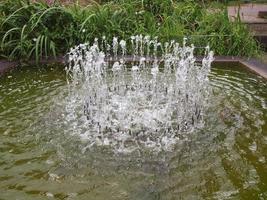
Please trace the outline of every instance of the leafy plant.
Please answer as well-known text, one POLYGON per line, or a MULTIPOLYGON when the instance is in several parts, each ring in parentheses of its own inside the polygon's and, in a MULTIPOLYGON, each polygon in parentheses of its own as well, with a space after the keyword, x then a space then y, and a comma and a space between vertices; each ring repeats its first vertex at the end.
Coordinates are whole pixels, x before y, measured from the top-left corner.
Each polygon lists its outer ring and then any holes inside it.
MULTIPOLYGON (((42 59, 46 59, 52 56, 64 55, 71 47, 80 43, 89 42, 93 42, 95 38, 102 38, 104 35, 110 42, 113 36, 126 39, 133 35, 139 34, 155 36, 159 36, 159 40, 166 41, 173 39, 181 41, 184 36, 188 36, 188 42, 193 43, 198 47, 205 47, 208 43, 217 55, 257 56, 260 51, 259 46, 250 34, 246 26, 241 23, 238 18, 234 23, 229 21, 226 10, 223 6, 216 6, 214 10, 208 6, 214 4, 203 4, 204 1, 182 0, 115 0, 98 3, 94 2, 84 7, 76 3, 68 6, 63 6, 58 2, 51 4, 44 2, 33 2, 29 0, 8 0, 4 1, 0 1, 0 51, 1 57, 20 60, 29 60, 34 58, 38 62, 42 59)), ((203 48, 199 48, 196 53, 203 53, 203 48)))

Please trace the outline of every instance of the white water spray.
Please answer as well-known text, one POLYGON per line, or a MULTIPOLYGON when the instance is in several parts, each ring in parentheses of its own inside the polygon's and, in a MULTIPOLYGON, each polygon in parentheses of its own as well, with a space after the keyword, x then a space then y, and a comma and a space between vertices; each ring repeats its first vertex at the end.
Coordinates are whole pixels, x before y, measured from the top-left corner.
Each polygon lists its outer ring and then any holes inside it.
POLYGON ((101 43, 96 39, 93 45, 82 44, 72 49, 69 53, 69 64, 67 68, 67 72, 70 88, 69 103, 66 108, 67 112, 66 123, 73 125, 73 134, 83 138, 88 144, 84 150, 99 146, 108 146, 116 152, 130 152, 143 149, 150 149, 154 152, 159 152, 163 150, 171 150, 179 140, 183 139, 196 128, 202 127, 204 123, 205 109, 210 95, 208 75, 213 57, 213 53, 207 48, 201 64, 197 64, 193 54, 195 46, 186 46, 186 40, 181 47, 175 40, 164 44, 158 42, 158 38, 151 38, 147 36, 132 36, 128 43, 115 37, 110 46, 103 36, 101 43))

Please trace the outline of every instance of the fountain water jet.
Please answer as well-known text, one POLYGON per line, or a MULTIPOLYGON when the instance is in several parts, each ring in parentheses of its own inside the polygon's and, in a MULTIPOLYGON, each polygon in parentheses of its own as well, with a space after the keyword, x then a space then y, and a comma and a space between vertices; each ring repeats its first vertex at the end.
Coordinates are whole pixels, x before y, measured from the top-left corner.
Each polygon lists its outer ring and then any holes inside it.
POLYGON ((204 117, 210 93, 208 76, 214 53, 207 48, 201 64, 197 64, 194 55, 194 46, 186 46, 186 38, 182 46, 174 41, 162 44, 155 38, 139 35, 131 37, 129 42, 114 37, 110 46, 103 36, 101 44, 97 38, 93 44, 82 44, 72 49, 69 53, 69 64, 66 69, 70 88, 69 102, 66 107, 67 112, 66 123, 73 124, 73 134, 83 138, 88 144, 84 151, 94 146, 109 146, 116 152, 130 152, 142 149, 151 149, 155 152, 172 149, 179 140, 185 139, 187 134, 204 125, 204 117))

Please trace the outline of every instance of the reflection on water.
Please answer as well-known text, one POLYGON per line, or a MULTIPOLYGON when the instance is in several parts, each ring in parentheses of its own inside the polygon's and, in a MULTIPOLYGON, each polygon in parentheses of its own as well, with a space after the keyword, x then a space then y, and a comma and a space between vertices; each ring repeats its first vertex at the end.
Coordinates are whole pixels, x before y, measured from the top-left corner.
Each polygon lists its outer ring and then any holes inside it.
POLYGON ((162 152, 158 155, 148 153, 128 155, 115 154, 107 148, 82 151, 86 144, 73 134, 69 132, 70 128, 64 119, 66 113, 64 98, 68 90, 63 69, 56 66, 51 66, 44 68, 23 68, 23 70, 16 70, 0 78, 0 199, 84 199, 88 200, 107 199, 203 199, 267 199, 267 166, 266 162, 267 148, 267 82, 262 78, 235 67, 213 68, 210 77, 214 95, 206 117, 206 127, 196 131, 188 136, 187 140, 182 140, 177 145, 174 151, 166 153, 162 152))

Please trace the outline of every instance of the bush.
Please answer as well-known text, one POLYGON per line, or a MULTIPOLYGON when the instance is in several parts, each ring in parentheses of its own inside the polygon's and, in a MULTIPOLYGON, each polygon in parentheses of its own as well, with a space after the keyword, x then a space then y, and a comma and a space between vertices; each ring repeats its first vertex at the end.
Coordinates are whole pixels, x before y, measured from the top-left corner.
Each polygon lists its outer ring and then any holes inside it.
MULTIPOLYGON (((143 0, 115 0, 101 5, 97 3, 82 7, 76 4, 69 6, 62 6, 59 4, 48 5, 45 3, 39 2, 31 3, 26 0, 5 0, 0 5, 0 48, 1 57, 12 59, 17 59, 28 60, 34 58, 38 61, 42 58, 47 58, 51 56, 64 55, 71 47, 80 43, 88 42, 92 42, 96 37, 100 38, 105 35, 110 42, 113 36, 121 38, 130 38, 131 35, 141 34, 145 35, 158 36, 160 40, 165 41, 173 39, 181 41, 184 36, 188 36, 189 40, 197 46, 203 47, 209 44, 217 55, 223 55, 254 56, 259 53, 259 47, 256 41, 253 39, 248 30, 240 21, 230 22, 225 9, 218 10, 215 12, 210 12, 204 7, 192 0, 179 1, 143 0)), ((200 49, 196 53, 202 53, 200 49)))

